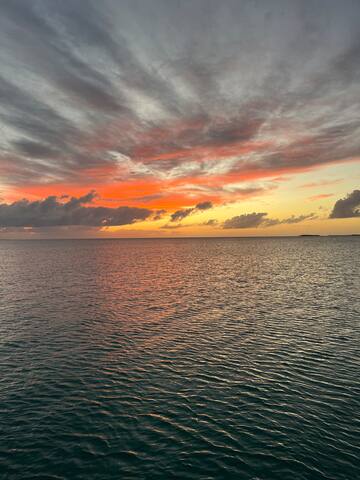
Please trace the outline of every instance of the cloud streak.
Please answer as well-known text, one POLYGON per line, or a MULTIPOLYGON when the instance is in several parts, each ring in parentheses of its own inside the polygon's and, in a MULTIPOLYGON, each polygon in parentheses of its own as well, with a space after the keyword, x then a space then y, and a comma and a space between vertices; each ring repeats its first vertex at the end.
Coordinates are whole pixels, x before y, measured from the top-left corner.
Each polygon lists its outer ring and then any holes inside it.
POLYGON ((282 220, 271 218, 269 218, 267 213, 263 212, 258 213, 254 212, 252 213, 239 215, 226 220, 222 226, 225 229, 242 229, 264 227, 269 227, 284 224, 294 224, 299 223, 306 220, 312 220, 317 217, 312 213, 307 215, 303 215, 297 216, 293 215, 289 217, 282 220))
POLYGON ((172 214, 171 215, 171 222, 178 222, 182 220, 192 214, 203 211, 213 208, 213 206, 212 202, 208 201, 198 203, 195 207, 192 208, 182 209, 176 211, 172 214))

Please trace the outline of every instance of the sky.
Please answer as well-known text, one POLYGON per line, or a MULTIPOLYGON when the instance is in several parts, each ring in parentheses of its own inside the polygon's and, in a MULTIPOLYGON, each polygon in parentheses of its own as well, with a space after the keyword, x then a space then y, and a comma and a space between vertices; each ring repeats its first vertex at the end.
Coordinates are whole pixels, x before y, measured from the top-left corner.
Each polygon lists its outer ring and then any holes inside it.
POLYGON ((360 1, 354 0, 104 0, 0 0, 0 238, 238 236, 360 233, 360 1))

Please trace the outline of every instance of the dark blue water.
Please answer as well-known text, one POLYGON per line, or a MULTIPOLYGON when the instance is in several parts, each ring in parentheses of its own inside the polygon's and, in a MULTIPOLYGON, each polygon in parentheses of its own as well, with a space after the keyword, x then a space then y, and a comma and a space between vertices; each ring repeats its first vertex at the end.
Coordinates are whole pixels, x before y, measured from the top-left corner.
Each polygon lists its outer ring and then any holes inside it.
POLYGON ((360 238, 316 238, 266 239, 106 240, 0 242, 0 479, 225 479, 360 479, 360 238))

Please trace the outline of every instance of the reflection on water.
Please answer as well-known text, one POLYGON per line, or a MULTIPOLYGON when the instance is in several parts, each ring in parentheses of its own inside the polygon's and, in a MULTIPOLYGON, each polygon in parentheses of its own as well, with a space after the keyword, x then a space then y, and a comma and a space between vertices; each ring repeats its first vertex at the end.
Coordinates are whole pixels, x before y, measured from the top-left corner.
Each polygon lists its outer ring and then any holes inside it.
POLYGON ((359 379, 360 333, 359 238, 246 239, 102 240, 10 242, 0 242, 0 426, 0 459, 5 479, 45 478, 50 479, 186 478, 296 479, 354 479, 359 477, 360 397, 359 379))

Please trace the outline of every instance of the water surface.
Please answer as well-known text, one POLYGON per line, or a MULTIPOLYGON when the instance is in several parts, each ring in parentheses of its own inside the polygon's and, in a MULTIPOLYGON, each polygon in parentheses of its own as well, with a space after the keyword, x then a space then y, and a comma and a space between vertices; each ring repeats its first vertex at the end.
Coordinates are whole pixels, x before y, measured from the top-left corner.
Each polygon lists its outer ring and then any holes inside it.
POLYGON ((360 324, 360 238, 313 238, 231 239, 2 241, 0 245, 0 477, 6 479, 195 479, 230 478, 266 480, 335 479, 354 480, 360 477, 360 324))

